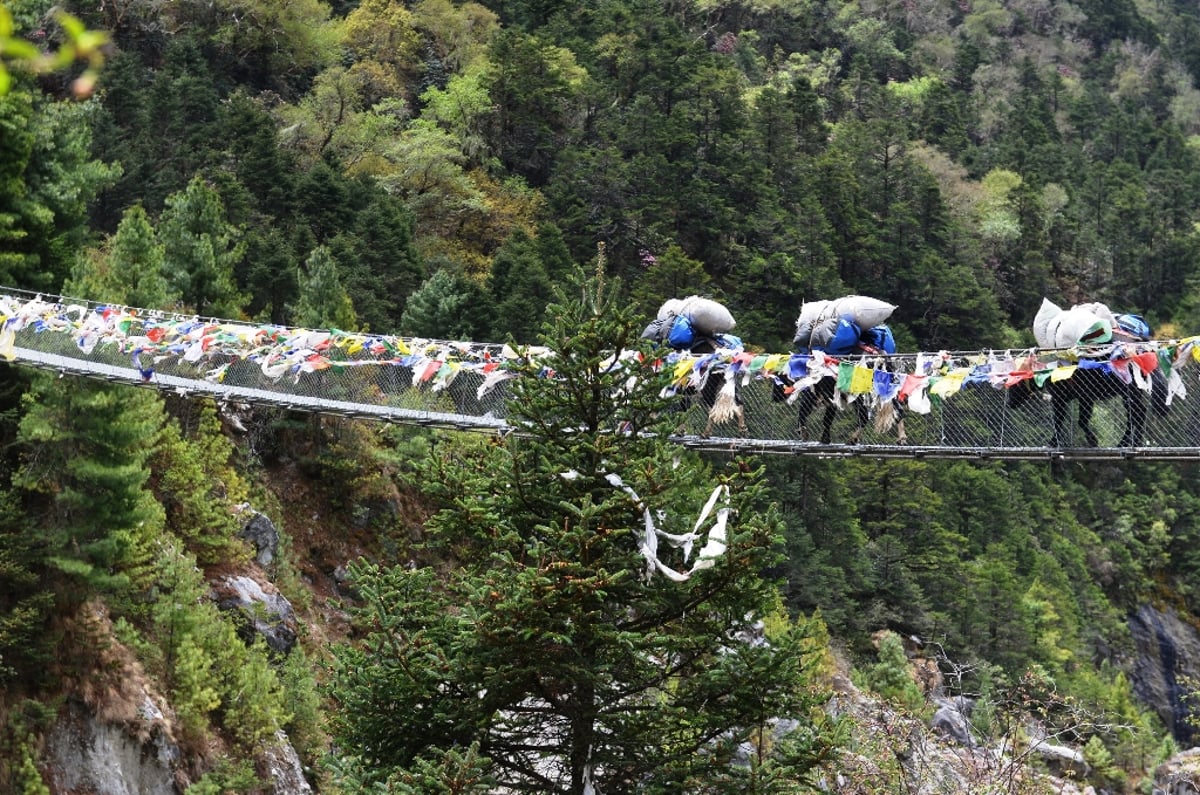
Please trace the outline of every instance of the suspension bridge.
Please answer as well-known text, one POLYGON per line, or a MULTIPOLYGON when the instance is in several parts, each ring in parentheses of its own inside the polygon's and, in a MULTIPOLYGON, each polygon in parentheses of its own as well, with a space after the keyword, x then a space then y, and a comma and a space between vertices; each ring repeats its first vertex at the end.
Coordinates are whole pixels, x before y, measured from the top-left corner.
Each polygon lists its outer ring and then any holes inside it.
MULTIPOLYGON (((1200 336, 1191 338, 1054 350, 967 351, 844 357, 724 350, 702 355, 671 352, 649 363, 680 396, 680 425, 674 442, 701 450, 826 457, 955 458, 1019 460, 1093 459, 1200 460, 1200 336), (730 421, 708 428, 708 407, 683 395, 698 390, 709 377, 734 381, 745 416, 745 430, 730 421), (837 404, 827 441, 820 441, 823 403, 801 429, 797 408, 823 379, 837 404), (1089 437, 1078 421, 1079 406, 1094 401, 1089 437), (904 419, 904 440, 883 421, 895 412, 904 419), (1117 398, 1109 388, 1087 392, 1096 383, 1117 384, 1117 398), (1017 390, 1026 390, 1024 401, 1013 400, 1017 390), (1072 393, 1061 392, 1066 384, 1079 387, 1072 393)), ((392 423, 503 435, 521 431, 507 420, 507 398, 518 362, 547 356, 547 349, 309 329, 208 318, 41 295, 0 287, 0 360, 68 375, 158 389, 180 395, 392 423)))

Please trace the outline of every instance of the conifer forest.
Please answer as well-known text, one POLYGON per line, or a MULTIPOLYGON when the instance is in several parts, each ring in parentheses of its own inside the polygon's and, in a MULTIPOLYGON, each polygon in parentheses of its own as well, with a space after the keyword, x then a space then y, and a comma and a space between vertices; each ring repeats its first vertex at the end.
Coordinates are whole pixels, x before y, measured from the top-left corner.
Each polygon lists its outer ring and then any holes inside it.
POLYGON ((507 410, 529 433, 465 433, 205 400, 0 364, 0 792, 24 795, 251 795, 847 793, 1180 794, 1200 789, 1200 598, 1200 460, 1003 461, 737 454, 687 449, 670 441, 678 421, 671 398, 613 350, 654 351, 642 332, 667 300, 701 295, 726 306, 748 351, 790 352, 803 302, 865 295, 895 305, 888 322, 899 352, 1032 349, 1039 306, 1098 303, 1143 318, 1159 340, 1200 335, 1200 5, 1174 0, 13 0, 0 3, 0 289, 243 322, 548 348, 549 360, 519 360, 507 410))

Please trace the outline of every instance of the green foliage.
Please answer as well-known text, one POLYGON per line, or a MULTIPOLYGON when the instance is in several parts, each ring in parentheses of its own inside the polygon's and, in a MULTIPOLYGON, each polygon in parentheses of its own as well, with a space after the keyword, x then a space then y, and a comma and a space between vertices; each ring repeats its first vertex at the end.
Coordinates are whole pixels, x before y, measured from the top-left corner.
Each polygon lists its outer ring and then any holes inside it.
POLYGON ((238 231, 227 222, 223 205, 217 192, 201 178, 195 177, 184 190, 167 197, 165 209, 159 223, 158 232, 163 248, 163 255, 173 280, 171 287, 181 296, 184 303, 196 312, 219 317, 236 317, 240 311, 240 298, 233 280, 234 267, 244 252, 238 231))
MULTIPOLYGON (((370 183, 351 183, 335 175, 330 175, 328 185, 299 185, 302 194, 312 187, 331 190, 333 194, 317 195, 304 199, 315 213, 319 201, 323 209, 320 215, 329 218, 329 229, 316 230, 332 236, 328 245, 363 329, 379 333, 393 333, 398 326, 408 297, 419 287, 425 276, 421 259, 414 246, 413 216, 404 204, 370 183), (329 217, 336 212, 344 213, 346 218, 329 217)), ((317 234, 318 242, 323 240, 322 234, 317 234)))
POLYGON ((292 323, 305 328, 352 331, 356 329, 357 319, 350 296, 343 287, 339 275, 338 266, 327 248, 319 245, 309 256, 299 277, 300 288, 298 302, 293 311, 292 323))
POLYGON ((481 756, 477 742, 464 751, 453 748, 432 748, 428 756, 415 759, 410 770, 397 771, 379 782, 368 765, 359 757, 340 757, 330 762, 330 771, 340 791, 368 793, 375 795, 466 795, 492 793, 492 783, 486 774, 486 768, 491 760, 481 756))
POLYGON ((76 296, 88 296, 89 300, 113 302, 139 307, 154 308, 166 308, 179 298, 167 281, 163 246, 158 242, 154 228, 142 205, 134 205, 125 212, 115 234, 110 237, 101 249, 91 252, 88 259, 80 258, 71 277, 63 288, 65 293, 76 296))
POLYGON ((225 668, 221 699, 225 726, 244 748, 254 748, 274 736, 292 718, 285 707, 285 697, 279 676, 272 666, 265 642, 259 637, 248 647, 234 638, 226 638, 226 642, 236 642, 235 653, 222 655, 225 668))
POLYGON ((453 270, 444 268, 437 271, 410 297, 400 321, 400 334, 433 339, 456 340, 477 340, 491 331, 492 309, 482 289, 468 278, 453 270))
POLYGON ((36 531, 42 536, 44 560, 64 576, 68 600, 87 598, 93 588, 118 596, 140 586, 150 574, 152 540, 163 526, 164 512, 147 487, 149 472, 146 466, 164 421, 161 399, 156 394, 91 382, 69 384, 46 377, 38 380, 26 399, 26 410, 17 435, 24 449, 23 462, 14 477, 14 484, 33 500, 44 501, 47 509, 36 531))
POLYGON ((39 574, 39 546, 35 534, 30 531, 28 519, 22 515, 18 501, 12 492, 3 492, 0 496, 0 683, 22 678, 38 681, 53 656, 52 639, 46 636, 45 626, 54 602, 53 594, 41 584, 39 574))
POLYGON ((283 661, 278 673, 283 701, 283 708, 289 717, 282 727, 287 733, 288 739, 302 759, 313 763, 326 748, 323 717, 324 711, 316 679, 318 666, 305 652, 301 644, 297 644, 283 661))
POLYGON ((869 688, 888 700, 913 712, 919 711, 924 704, 924 698, 914 679, 901 638, 895 633, 890 631, 881 633, 878 643, 878 660, 864 671, 863 678, 869 688))
POLYGON ((239 528, 233 508, 246 500, 247 488, 240 475, 233 467, 233 448, 222 432, 215 406, 209 401, 186 407, 189 427, 186 433, 178 420, 166 423, 152 461, 157 477, 153 490, 166 511, 167 526, 205 565, 235 557, 231 546, 239 528))
POLYGON ((120 171, 92 159, 90 119, 97 107, 90 103, 54 102, 16 89, 0 97, 0 188, 0 241, 5 245, 0 257, 0 279, 7 284, 31 289, 58 290, 81 246, 86 239, 86 208, 95 193, 120 171))
POLYGON ((50 791, 36 765, 36 761, 30 749, 33 738, 31 737, 19 744, 18 753, 18 761, 15 771, 15 778, 16 792, 20 795, 50 795, 50 791))
POLYGON ((190 636, 185 635, 179 640, 174 651, 172 678, 174 683, 172 702, 175 707, 181 727, 188 737, 202 738, 208 727, 210 714, 221 705, 221 698, 213 683, 213 661, 190 636))
POLYGON ((494 321, 493 338, 502 339, 510 336, 524 345, 536 342, 555 288, 573 267, 557 226, 546 224, 538 230, 536 237, 531 237, 518 228, 494 256, 488 286, 492 300, 494 321))
MULTIPOLYGON (((618 473, 672 532, 683 532, 714 478, 696 457, 680 455, 662 436, 612 434, 614 428, 654 429, 661 401, 654 378, 628 384, 633 359, 611 366, 611 350, 626 350, 638 337, 632 316, 595 282, 550 312, 552 358, 526 365, 530 375, 546 365, 554 369, 555 379, 519 378, 511 410, 535 433, 481 449, 477 458, 442 461, 432 482, 447 506, 425 525, 431 541, 460 564, 444 579, 432 567, 406 568, 357 563, 351 568, 361 603, 354 615, 365 632, 363 643, 337 647, 330 693, 339 705, 334 724, 335 742, 373 769, 376 783, 395 775, 426 776, 447 749, 473 747, 490 760, 484 774, 501 786, 535 785, 543 791, 577 792, 593 776, 598 789, 623 780, 696 791, 703 781, 742 778, 728 769, 734 749, 745 737, 765 737, 776 718, 797 718, 807 742, 774 746, 797 777, 809 771, 827 752, 829 735, 810 721, 813 654, 803 624, 766 644, 751 643, 756 619, 773 606, 773 587, 758 574, 775 556, 770 551, 778 521, 760 497, 756 475, 733 468, 719 476, 731 493, 730 552, 682 583, 647 570, 636 539, 645 522, 640 505, 612 483, 618 473), (538 769, 538 759, 563 766, 551 782, 538 769)), ((689 564, 665 546, 659 551, 667 565, 684 569, 689 564)))
POLYGON ((219 759, 214 770, 207 772, 185 790, 185 795, 228 795, 228 793, 251 793, 257 791, 264 783, 257 776, 254 769, 253 760, 247 759, 237 760, 219 759))
POLYGON ((686 256, 681 248, 676 245, 657 255, 647 251, 641 256, 641 272, 630 282, 630 297, 636 310, 644 317, 653 318, 664 301, 694 295, 712 295, 712 280, 706 272, 702 263, 686 256))

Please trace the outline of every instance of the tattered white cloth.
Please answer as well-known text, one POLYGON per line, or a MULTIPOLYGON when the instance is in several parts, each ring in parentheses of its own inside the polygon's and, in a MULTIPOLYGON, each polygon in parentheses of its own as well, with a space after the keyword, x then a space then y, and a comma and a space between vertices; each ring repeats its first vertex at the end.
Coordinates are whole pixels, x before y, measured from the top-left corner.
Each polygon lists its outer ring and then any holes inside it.
MULTIPOLYGON (((639 536, 639 550, 648 563, 645 574, 647 581, 656 570, 675 582, 683 582, 696 572, 713 566, 717 558, 724 554, 727 548, 727 526, 730 508, 728 485, 722 484, 715 488, 700 513, 691 532, 686 534, 671 534, 657 527, 652 513, 636 492, 615 473, 607 473, 605 478, 609 484, 627 494, 643 513, 644 527, 639 536), (677 548, 682 548, 684 562, 689 561, 694 544, 703 537, 705 542, 691 568, 684 572, 679 571, 664 563, 658 558, 658 543, 660 538, 677 548), (713 520, 705 538, 702 533, 711 515, 713 520), (723 504, 717 509, 717 502, 723 498, 723 504)), ((561 474, 565 480, 574 480, 580 476, 574 469, 561 474)))

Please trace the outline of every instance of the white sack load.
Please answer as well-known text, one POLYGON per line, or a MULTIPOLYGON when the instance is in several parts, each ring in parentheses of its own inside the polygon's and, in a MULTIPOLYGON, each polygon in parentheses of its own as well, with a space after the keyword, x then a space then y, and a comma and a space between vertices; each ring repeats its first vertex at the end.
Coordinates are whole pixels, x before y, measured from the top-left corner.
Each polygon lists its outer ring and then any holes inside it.
POLYGON ((1055 348, 1054 340, 1063 310, 1047 298, 1043 298, 1043 301, 1033 321, 1033 331, 1036 343, 1039 348, 1055 348))
POLYGON ((806 346, 811 344, 815 347, 825 344, 835 331, 839 318, 847 317, 861 329, 865 330, 885 323, 898 306, 867 296, 851 295, 832 300, 821 300, 803 303, 796 324, 795 344, 806 346))
POLYGON ((801 333, 799 329, 794 343, 804 346, 824 350, 829 344, 838 328, 839 319, 834 316, 820 320, 812 325, 806 326, 808 335, 801 339, 801 333))
POLYGON ((1105 304, 1097 302, 1073 306, 1070 310, 1063 310, 1045 297, 1033 322, 1033 332, 1039 348, 1069 348, 1077 345, 1102 344, 1111 341, 1117 319, 1105 304))
POLYGON ((728 332, 733 330, 736 324, 732 315, 726 307, 717 301, 693 295, 683 300, 681 309, 678 313, 689 317, 694 328, 704 334, 710 335, 728 332))
POLYGON ((1113 325, 1111 321, 1082 306, 1075 306, 1060 315, 1054 338, 1054 347, 1063 348, 1081 344, 1087 345, 1111 342, 1113 325))
POLYGON ((835 300, 833 310, 836 317, 847 316, 863 330, 884 324, 893 313, 897 306, 878 299, 859 295, 852 295, 835 300))
POLYGON ((810 301, 802 303, 801 311, 797 323, 798 327, 801 323, 806 323, 814 325, 823 319, 836 316, 832 309, 834 301, 826 300, 810 301))
MULTIPOLYGON (((824 322, 832 321, 836 326, 836 315, 832 311, 833 302, 827 299, 802 303, 801 311, 796 323, 796 332, 793 340, 794 344, 803 347, 809 347, 813 336, 814 328, 824 322)), ((833 335, 831 331, 826 337, 833 335)))
POLYGON ((657 320, 666 320, 680 314, 684 304, 684 299, 672 298, 664 302, 660 308, 657 315, 657 320))
POLYGON ((1080 304, 1073 308, 1089 311, 1109 324, 1110 329, 1115 330, 1118 324, 1116 316, 1107 305, 1101 302, 1091 302, 1093 303, 1080 304))

